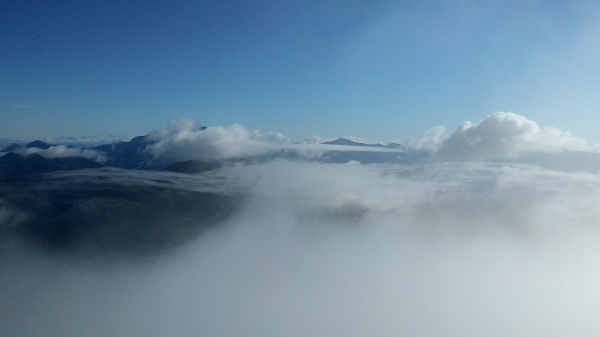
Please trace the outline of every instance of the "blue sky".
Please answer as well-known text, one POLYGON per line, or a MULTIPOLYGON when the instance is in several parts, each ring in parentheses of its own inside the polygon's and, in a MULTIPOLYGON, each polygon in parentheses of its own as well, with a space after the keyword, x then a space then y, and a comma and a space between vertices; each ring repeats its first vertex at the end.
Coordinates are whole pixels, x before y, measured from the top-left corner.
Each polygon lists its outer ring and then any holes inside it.
POLYGON ((526 116, 544 126, 555 126, 593 141, 600 141, 596 130, 600 122, 600 64, 600 37, 599 6, 589 1, 273 1, 122 1, 0 1, 0 138, 24 139, 113 134, 134 136, 165 127, 171 119, 193 118, 206 125, 230 125, 238 122, 248 128, 279 132, 294 138, 318 136, 357 136, 379 141, 420 137, 434 125, 445 125, 452 129, 465 120, 478 121, 497 111, 510 111, 526 116))

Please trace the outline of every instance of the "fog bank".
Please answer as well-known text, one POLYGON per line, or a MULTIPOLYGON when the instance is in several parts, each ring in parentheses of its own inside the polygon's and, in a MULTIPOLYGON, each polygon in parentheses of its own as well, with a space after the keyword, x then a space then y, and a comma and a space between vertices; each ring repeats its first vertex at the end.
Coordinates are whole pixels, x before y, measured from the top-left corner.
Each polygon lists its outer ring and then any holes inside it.
MULTIPOLYGON (((152 336, 242 335, 247 336, 363 336, 368 334, 383 336, 507 336, 560 336, 599 334, 600 273, 596 271, 600 256, 600 212, 597 207, 600 179, 596 174, 557 172, 523 164, 449 163, 413 166, 344 164, 334 165, 277 161, 269 164, 226 168, 185 179, 224 181, 228 184, 180 184, 221 193, 244 190, 250 196, 223 224, 186 243, 150 259, 104 259, 33 252, 5 243, 0 264, 0 334, 8 336, 111 336, 115 335, 152 336)), ((0 208, 2 227, 18 225, 26 216, 5 203, 0 208)), ((163 176, 148 181, 167 181, 179 178, 163 176)))

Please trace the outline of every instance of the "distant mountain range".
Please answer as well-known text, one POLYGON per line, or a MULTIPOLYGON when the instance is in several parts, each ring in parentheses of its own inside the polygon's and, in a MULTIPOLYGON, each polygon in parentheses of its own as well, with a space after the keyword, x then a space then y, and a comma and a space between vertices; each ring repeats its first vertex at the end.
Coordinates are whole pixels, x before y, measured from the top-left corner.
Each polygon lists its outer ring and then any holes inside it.
POLYGON ((1 149, 6 155, 0 157, 0 180, 14 179, 33 174, 94 168, 106 166, 124 169, 147 170, 164 170, 189 174, 202 172, 214 169, 224 164, 265 162, 280 158, 286 158, 292 160, 304 160, 328 163, 346 163, 352 161, 357 161, 363 163, 403 163, 424 161, 429 153, 407 150, 402 144, 392 143, 387 145, 379 144, 367 144, 341 138, 323 144, 358 147, 366 147, 388 149, 401 149, 405 152, 384 152, 350 151, 346 149, 339 151, 332 150, 324 152, 321 156, 308 158, 294 151, 282 150, 266 155, 209 163, 196 160, 183 162, 175 162, 166 158, 156 158, 146 149, 156 142, 147 136, 139 136, 130 140, 92 147, 88 149, 103 153, 106 160, 100 163, 90 159, 81 157, 53 158, 45 157, 39 154, 32 154, 26 155, 28 149, 36 148, 42 150, 46 150, 56 145, 37 140, 26 144, 18 144, 14 143, 1 149))
POLYGON ((79 169, 99 168, 103 165, 91 159, 79 157, 57 158, 46 158, 38 154, 32 154, 25 156, 10 152, 0 158, 0 181, 9 181, 19 180, 28 175, 53 172, 58 171, 67 171, 79 169))
POLYGON ((146 151, 145 152, 147 146, 154 143, 146 138, 148 136, 138 136, 127 142, 120 142, 102 145, 90 148, 92 150, 103 152, 106 154, 107 160, 104 164, 107 166, 116 167, 126 169, 162 169, 166 167, 171 163, 163 160, 159 161, 153 158, 152 154, 146 151))
POLYGON ((352 161, 356 161, 364 164, 375 163, 394 163, 398 164, 421 163, 426 161, 429 156, 429 152, 425 151, 418 151, 407 148, 401 144, 395 143, 391 143, 387 145, 379 144, 366 144, 354 141, 344 138, 340 138, 333 141, 322 143, 329 145, 333 145, 363 147, 372 147, 386 149, 392 149, 403 150, 403 152, 376 152, 354 151, 327 151, 319 158, 318 162, 331 163, 346 163, 352 161))
POLYGON ((11 152, 16 151, 22 148, 32 148, 47 149, 55 145, 38 140, 31 142, 24 145, 20 145, 15 143, 13 143, 10 145, 1 149, 0 148, 0 152, 11 152))
POLYGON ((132 139, 131 141, 97 146, 88 149, 104 153, 107 161, 100 163, 90 159, 81 157, 51 158, 45 157, 39 154, 22 154, 27 153, 26 149, 36 148, 46 150, 55 145, 38 140, 22 145, 14 143, 0 150, 0 152, 8 152, 0 158, 0 180, 8 181, 22 179, 27 176, 33 174, 46 173, 58 171, 67 171, 80 169, 97 168, 105 166, 126 169, 161 170, 174 163, 164 160, 158 160, 145 150, 147 145, 151 144, 144 135, 132 139))
POLYGON ((342 137, 330 142, 325 142, 322 144, 333 145, 358 146, 374 147, 383 148, 400 149, 404 149, 404 146, 400 144, 395 143, 391 143, 387 145, 379 144, 380 143, 372 144, 367 144, 353 141, 342 137))
POLYGON ((44 152, 54 145, 39 141, 22 145, 12 144, 2 149, 6 153, 0 157, 0 244, 11 241, 37 250, 60 255, 69 254, 83 257, 106 253, 108 257, 121 256, 136 259, 151 256, 178 246, 192 240, 232 215, 244 199, 243 192, 227 194, 181 188, 176 182, 186 178, 179 176, 149 175, 153 177, 161 177, 159 182, 146 179, 148 172, 128 172, 111 168, 164 171, 192 174, 217 169, 216 165, 195 160, 174 163, 156 159, 145 150, 150 143, 146 137, 137 137, 130 141, 104 145, 89 149, 102 152, 107 159, 101 163, 82 157, 45 157, 44 152), (60 173, 56 175, 46 173, 88 169, 91 171, 71 174, 60 173), (106 176, 127 178, 123 180, 102 179, 106 176), (30 153, 32 148, 38 153, 30 153))

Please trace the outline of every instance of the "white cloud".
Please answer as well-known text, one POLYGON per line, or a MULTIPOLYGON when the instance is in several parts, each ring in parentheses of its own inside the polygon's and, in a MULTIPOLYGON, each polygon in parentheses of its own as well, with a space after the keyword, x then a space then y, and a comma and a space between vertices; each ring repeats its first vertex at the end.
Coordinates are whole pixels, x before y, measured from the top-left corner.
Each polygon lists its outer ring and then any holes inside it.
POLYGON ((320 137, 316 135, 300 140, 298 143, 303 144, 318 144, 335 140, 335 138, 331 137, 320 137))
POLYGON ((118 142, 130 141, 133 137, 127 137, 123 135, 105 135, 101 136, 87 136, 73 137, 71 136, 67 137, 49 138, 44 140, 45 143, 64 145, 89 148, 90 147, 118 142))
POLYGON ((258 141, 277 144, 287 144, 291 143, 291 138, 288 137, 284 135, 279 132, 268 132, 266 133, 258 131, 260 130, 256 130, 251 134, 251 138, 258 141))
POLYGON ((273 151, 273 147, 266 143, 256 140, 252 136, 259 138, 273 138, 278 139, 278 135, 262 135, 258 133, 252 134, 242 126, 237 124, 227 127, 218 126, 200 129, 194 121, 187 119, 172 121, 167 129, 149 134, 150 139, 156 141, 156 144, 151 145, 146 149, 158 157, 165 156, 179 161, 192 159, 211 160, 216 160, 259 155, 273 151))
MULTIPOLYGON (((417 140, 410 140, 406 142, 408 146, 414 148, 418 150, 437 151, 441 145, 450 135, 446 132, 446 126, 434 126, 427 132, 425 137, 417 140)), ((400 139, 397 143, 403 143, 400 139)))
POLYGON ((33 147, 29 148, 22 147, 14 152, 24 155, 34 154, 38 154, 44 157, 49 158, 57 158, 80 157, 90 159, 102 163, 106 161, 106 157, 104 153, 98 151, 86 149, 82 149, 73 147, 68 147, 64 145, 59 145, 55 146, 52 146, 47 149, 42 149, 33 147))
MULTIPOLYGON (((428 137, 431 139, 440 141, 436 155, 437 160, 461 161, 467 160, 515 159, 532 152, 546 152, 557 153, 565 151, 594 151, 599 147, 589 144, 584 140, 556 128, 548 127, 540 128, 537 123, 522 116, 509 112, 498 112, 475 124, 468 121, 463 123, 446 138, 442 137, 428 137)), ((435 141, 425 141, 429 148, 435 147, 435 141)))
MULTIPOLYGON (((113 336, 122 334, 152 336, 242 335, 247 336, 483 336, 553 336, 598 335, 597 312, 600 304, 598 261, 600 254, 600 175, 585 173, 563 173, 530 166, 481 163, 441 163, 418 166, 384 165, 332 165, 278 161, 269 164, 226 168, 187 178, 212 191, 224 180, 252 193, 247 205, 221 229, 205 234, 198 241, 155 260, 96 264, 94 260, 77 261, 23 254, 0 255, 0 309, 0 334, 9 335, 113 336)), ((182 176, 155 172, 120 172, 116 176, 141 174, 150 181, 153 175, 158 182, 182 176)), ((70 175, 81 177, 82 172, 60 173, 61 181, 70 175)), ((232 186, 223 186, 228 193, 232 186)))

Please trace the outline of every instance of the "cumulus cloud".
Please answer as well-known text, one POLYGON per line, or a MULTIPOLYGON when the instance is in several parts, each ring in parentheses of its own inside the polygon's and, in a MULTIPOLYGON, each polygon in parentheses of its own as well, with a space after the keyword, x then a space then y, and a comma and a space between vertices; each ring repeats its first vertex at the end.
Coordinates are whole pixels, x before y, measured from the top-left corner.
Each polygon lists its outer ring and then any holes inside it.
MULTIPOLYGON (((418 150, 433 151, 437 151, 441 145, 449 136, 446 131, 446 126, 436 126, 428 130, 425 137, 417 140, 410 140, 406 142, 408 146, 414 148, 418 150)), ((399 142, 397 143, 402 143, 401 139, 399 142)))
POLYGON ((509 112, 499 112, 489 116, 478 123, 464 122, 454 131, 446 137, 443 136, 440 129, 432 130, 430 136, 423 141, 423 146, 430 148, 437 148, 436 155, 439 160, 459 161, 466 160, 514 159, 532 152, 548 152, 555 153, 567 151, 584 151, 588 152, 597 150, 597 146, 593 146, 582 139, 553 127, 539 127, 537 123, 522 116, 509 112), (439 145, 434 145, 438 139, 439 145))
MULTIPOLYGON (((218 160, 259 155, 267 153, 275 149, 268 144, 254 139, 249 131, 242 126, 237 124, 227 127, 216 126, 218 127, 199 128, 198 124, 192 120, 185 119, 172 121, 167 129, 151 133, 148 137, 156 143, 146 148, 157 157, 170 157, 178 161, 194 159, 209 160, 218 160)), ((259 139, 270 138, 279 138, 276 136, 262 135, 253 134, 259 139)))
POLYGON ((104 153, 98 151, 87 149, 83 149, 72 147, 68 147, 64 145, 59 145, 55 146, 51 146, 47 149, 42 149, 34 147, 30 148, 22 147, 14 152, 24 155, 34 154, 38 154, 44 157, 51 158, 57 158, 80 157, 90 159, 102 163, 106 161, 106 157, 104 153))

